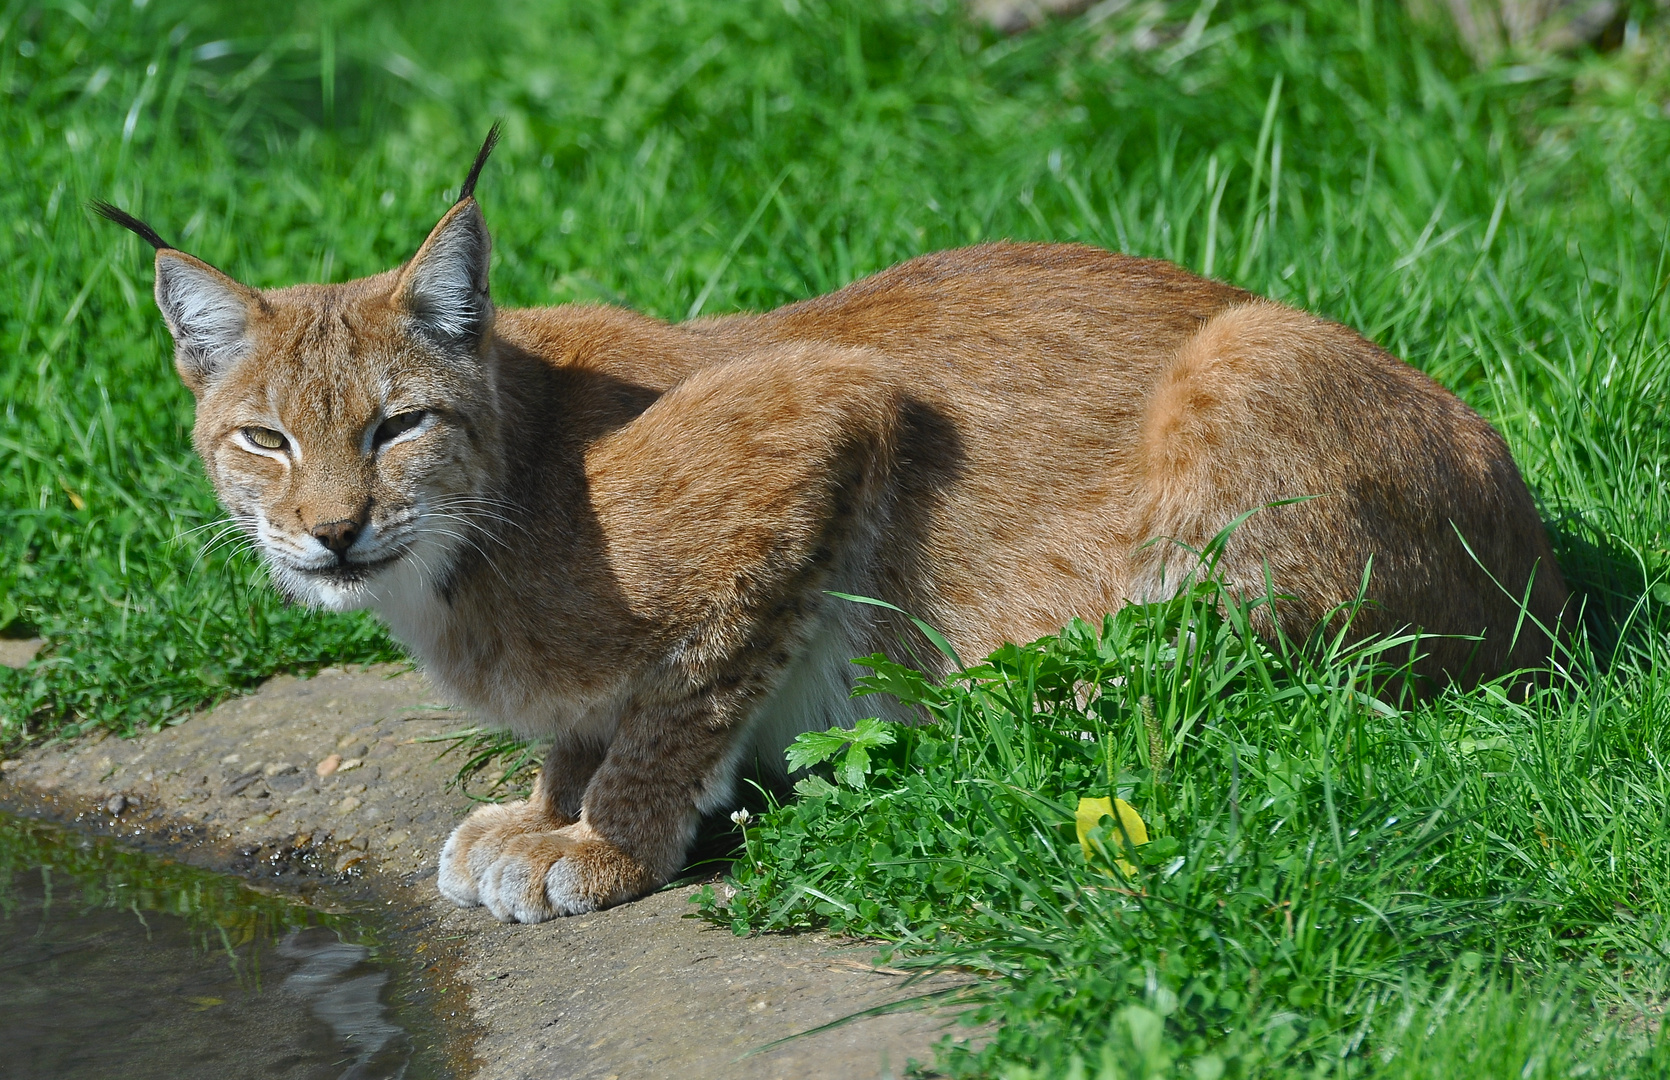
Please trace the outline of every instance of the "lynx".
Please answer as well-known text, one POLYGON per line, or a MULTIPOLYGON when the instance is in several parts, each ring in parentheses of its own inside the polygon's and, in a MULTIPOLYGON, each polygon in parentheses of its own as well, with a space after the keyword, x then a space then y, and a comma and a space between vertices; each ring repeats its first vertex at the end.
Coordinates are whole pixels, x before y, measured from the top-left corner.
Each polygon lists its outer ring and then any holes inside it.
POLYGON ((1249 508, 1216 569, 1239 590, 1282 595, 1262 629, 1302 638, 1367 589, 1351 631, 1379 635, 1414 626, 1433 634, 1416 669, 1425 679, 1467 681, 1548 663, 1567 597, 1541 521, 1503 439, 1454 395, 1348 329, 1163 263, 1070 244, 997 243, 921 256, 832 293, 774 310, 672 324, 608 306, 497 309, 489 297, 489 232, 473 189, 494 141, 491 134, 453 205, 407 264, 358 281, 257 291, 167 244, 148 225, 105 203, 96 208, 155 246, 155 297, 176 344, 175 367, 197 402, 193 440, 222 503, 259 546, 275 588, 303 605, 377 612, 445 693, 486 719, 551 744, 530 799, 477 809, 455 829, 440 856, 440 892, 524 923, 616 905, 661 886, 680 869, 702 814, 726 808, 744 764, 782 775, 784 747, 800 732, 856 722, 875 708, 851 702, 852 657, 897 647, 893 613, 832 598, 834 591, 883 599, 936 625, 965 658, 1176 591, 1192 574, 1186 557, 1249 508))

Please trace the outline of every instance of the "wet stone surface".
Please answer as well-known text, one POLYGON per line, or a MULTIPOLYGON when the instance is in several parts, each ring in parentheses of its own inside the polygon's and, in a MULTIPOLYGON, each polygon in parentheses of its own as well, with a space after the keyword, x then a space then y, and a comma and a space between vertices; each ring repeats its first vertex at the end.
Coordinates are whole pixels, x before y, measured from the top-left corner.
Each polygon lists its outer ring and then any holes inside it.
POLYGON ((441 1007, 442 1024, 456 1027, 451 1055, 460 1071, 485 1078, 733 1077, 856 1080, 901 1075, 910 1060, 929 1062, 936 1039, 960 1032, 951 1013, 902 1012, 857 1021, 759 1053, 748 1052, 859 1012, 950 985, 942 980, 904 986, 903 976, 874 969, 875 947, 806 934, 742 939, 686 915, 691 887, 674 889, 604 912, 532 926, 498 924, 484 909, 458 910, 433 889, 435 860, 447 834, 473 804, 448 786, 457 759, 435 760, 443 744, 422 741, 469 725, 467 716, 439 710, 422 677, 394 666, 272 679, 256 693, 174 727, 131 740, 94 737, 69 746, 41 747, 0 765, 0 804, 165 848, 193 861, 294 890, 327 908, 337 895, 367 895, 400 912, 411 929, 408 947, 419 965, 437 960, 466 991, 467 1008, 441 1007))
POLYGON ((0 1047, 0 1077, 65 1080, 156 1077, 171 1080, 241 1076, 322 1080, 444 1076, 427 1010, 400 1009, 405 997, 372 929, 351 917, 321 915, 301 904, 257 892, 236 881, 56 827, 0 814, 0 1047))

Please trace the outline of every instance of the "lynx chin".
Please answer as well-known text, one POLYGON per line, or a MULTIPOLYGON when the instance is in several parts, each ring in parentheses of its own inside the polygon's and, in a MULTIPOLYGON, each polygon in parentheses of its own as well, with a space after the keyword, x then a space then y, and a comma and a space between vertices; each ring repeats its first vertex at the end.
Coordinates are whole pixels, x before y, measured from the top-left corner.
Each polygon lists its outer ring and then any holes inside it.
POLYGON ((1426 688, 1547 664, 1568 597, 1540 519, 1503 439, 1455 396, 1349 329, 1158 262, 1076 245, 997 243, 922 256, 831 293, 774 310, 671 324, 608 306, 496 309, 489 295, 489 232, 474 191, 494 130, 451 208, 407 264, 360 281, 259 291, 170 246, 148 225, 106 203, 96 208, 155 246, 155 297, 175 342, 175 367, 198 402, 193 440, 222 503, 256 542, 278 589, 305 605, 376 611, 445 693, 483 718, 552 744, 530 800, 479 808, 456 828, 440 855, 439 889, 456 902, 529 923, 641 897, 679 871, 702 814, 728 809, 739 769, 782 778, 785 746, 800 732, 855 722, 876 708, 850 702, 851 657, 893 649, 908 628, 883 609, 832 599, 831 590, 880 598, 935 624, 965 658, 1177 590, 1197 569, 1189 556, 1244 511, 1261 507, 1232 534, 1218 571, 1247 596, 1279 592, 1260 630, 1304 639, 1367 587, 1352 633, 1431 632, 1415 671, 1426 688))

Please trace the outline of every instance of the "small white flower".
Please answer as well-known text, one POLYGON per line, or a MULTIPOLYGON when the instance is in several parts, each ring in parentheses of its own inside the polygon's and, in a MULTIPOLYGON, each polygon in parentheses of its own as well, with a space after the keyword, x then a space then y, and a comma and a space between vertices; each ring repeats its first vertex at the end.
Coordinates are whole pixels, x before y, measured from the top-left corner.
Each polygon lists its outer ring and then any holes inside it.
POLYGON ((750 812, 745 808, 734 811, 730 816, 730 820, 735 824, 745 827, 749 824, 752 818, 750 812))

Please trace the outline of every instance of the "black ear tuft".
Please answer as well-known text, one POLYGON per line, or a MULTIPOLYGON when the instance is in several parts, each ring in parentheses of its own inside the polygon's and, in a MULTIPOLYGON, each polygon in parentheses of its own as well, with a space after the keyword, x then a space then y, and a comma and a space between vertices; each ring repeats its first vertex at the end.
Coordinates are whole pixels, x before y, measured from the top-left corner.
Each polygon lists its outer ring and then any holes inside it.
POLYGON ((88 205, 99 215, 137 234, 157 250, 174 250, 173 246, 166 241, 150 226, 132 215, 110 203, 100 200, 94 200, 88 205))
POLYGON ((500 137, 501 124, 496 121, 491 127, 462 187, 458 198, 459 202, 472 197, 482 169, 500 137))

